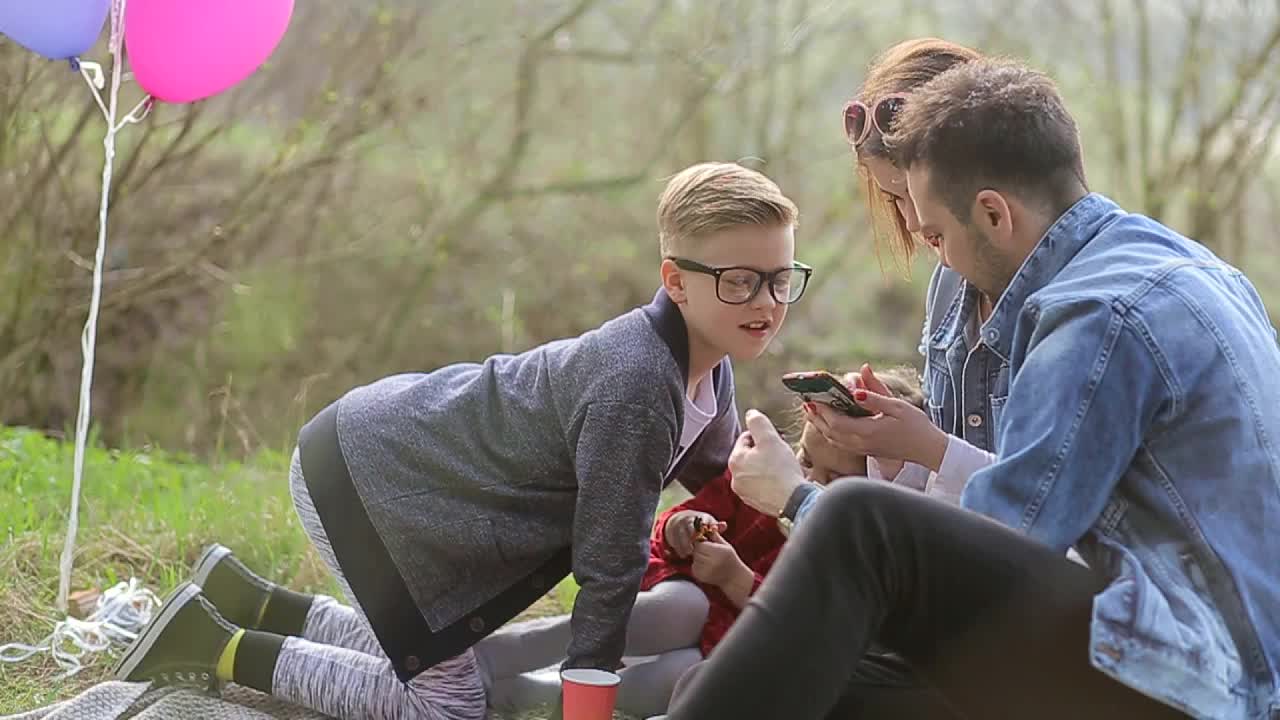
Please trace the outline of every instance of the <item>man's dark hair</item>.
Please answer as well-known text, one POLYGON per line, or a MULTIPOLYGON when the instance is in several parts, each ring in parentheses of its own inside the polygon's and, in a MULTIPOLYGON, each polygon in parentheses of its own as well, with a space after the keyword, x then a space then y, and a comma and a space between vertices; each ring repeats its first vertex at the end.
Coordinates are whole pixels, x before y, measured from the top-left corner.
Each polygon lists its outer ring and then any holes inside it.
POLYGON ((929 168, 932 188, 958 218, 966 221, 976 193, 987 188, 1013 194, 1056 215, 1066 210, 1087 187, 1077 126, 1066 108, 1054 82, 1046 75, 1009 60, 979 59, 954 66, 909 95, 886 141, 895 164, 905 169, 919 163, 929 168))

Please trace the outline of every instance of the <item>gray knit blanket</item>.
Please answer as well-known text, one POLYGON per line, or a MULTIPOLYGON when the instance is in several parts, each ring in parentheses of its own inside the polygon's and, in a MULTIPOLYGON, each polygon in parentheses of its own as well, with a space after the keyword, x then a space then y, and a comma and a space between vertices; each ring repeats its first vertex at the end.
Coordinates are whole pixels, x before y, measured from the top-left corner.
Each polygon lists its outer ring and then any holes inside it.
POLYGON ((110 681, 93 686, 75 697, 47 707, 5 717, 1 720, 325 720, 326 716, 284 702, 248 688, 231 684, 224 688, 219 699, 192 690, 171 688, 151 690, 149 683, 131 683, 110 681))
MULTIPOLYGON (((108 681, 89 688, 74 698, 43 708, 8 716, 0 716, 0 720, 333 720, 327 716, 279 700, 254 690, 233 684, 226 685, 219 699, 192 690, 180 689, 149 690, 149 684, 108 681)), ((545 712, 531 711, 513 720, 536 720, 550 716, 545 712)), ((503 720, 502 716, 491 711, 489 720, 503 720)), ((618 713, 614 719, 633 720, 618 713)))

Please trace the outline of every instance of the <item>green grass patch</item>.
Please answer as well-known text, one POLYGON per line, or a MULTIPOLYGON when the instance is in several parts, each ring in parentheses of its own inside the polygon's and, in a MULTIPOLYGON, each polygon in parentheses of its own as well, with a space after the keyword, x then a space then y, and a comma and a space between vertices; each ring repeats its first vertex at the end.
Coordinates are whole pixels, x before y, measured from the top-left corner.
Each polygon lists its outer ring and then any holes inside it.
MULTIPOLYGON (((252 566, 266 570, 273 579, 305 591, 333 592, 333 583, 312 551, 294 516, 287 486, 287 458, 279 453, 263 453, 247 463, 227 463, 212 467, 156 451, 119 451, 90 447, 86 454, 72 589, 105 589, 134 576, 161 596, 183 579, 205 545, 215 540, 230 546, 252 566)), ((0 627, 4 628, 0 641, 34 643, 47 635, 61 615, 55 609, 59 560, 65 538, 71 497, 73 446, 25 429, 0 428, 0 578, 0 627)), ((55 680, 60 669, 47 656, 17 665, 0 665, 0 714, 24 710, 64 698, 103 678, 111 666, 110 657, 98 656, 72 681, 55 680)))

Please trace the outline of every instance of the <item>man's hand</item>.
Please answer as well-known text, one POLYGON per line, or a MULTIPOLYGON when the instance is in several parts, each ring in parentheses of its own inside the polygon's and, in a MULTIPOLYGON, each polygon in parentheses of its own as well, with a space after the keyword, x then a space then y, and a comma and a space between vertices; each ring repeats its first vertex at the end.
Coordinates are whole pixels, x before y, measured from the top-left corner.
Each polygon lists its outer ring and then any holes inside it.
POLYGON ((743 596, 743 605, 745 601, 745 595, 749 594, 754 577, 752 570, 742 561, 734 548, 717 533, 713 533, 707 540, 696 544, 693 551, 692 575, 698 581, 718 587, 731 597, 740 589, 745 589, 743 596))
POLYGON ((697 526, 709 526, 717 532, 721 532, 727 529, 727 524, 719 521, 713 516, 704 512, 689 510, 682 510, 669 516, 664 527, 664 536, 667 546, 680 558, 687 558, 694 554, 695 537, 697 526))
POLYGON ((748 410, 745 417, 746 429, 738 439, 729 458, 729 465, 732 475, 732 489, 747 505, 767 515, 778 517, 796 487, 805 482, 802 469, 792 450, 780 436, 766 415, 754 410, 748 410))

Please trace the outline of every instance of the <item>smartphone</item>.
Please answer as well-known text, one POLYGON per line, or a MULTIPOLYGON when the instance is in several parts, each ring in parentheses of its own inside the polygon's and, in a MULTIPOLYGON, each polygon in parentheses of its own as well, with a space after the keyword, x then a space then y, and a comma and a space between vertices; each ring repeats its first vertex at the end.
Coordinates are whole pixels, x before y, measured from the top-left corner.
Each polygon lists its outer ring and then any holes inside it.
POLYGON ((854 399, 849 389, 833 374, 824 370, 786 373, 781 378, 785 387, 801 396, 804 401, 822 403, 853 417, 869 417, 874 413, 858 404, 854 399))

